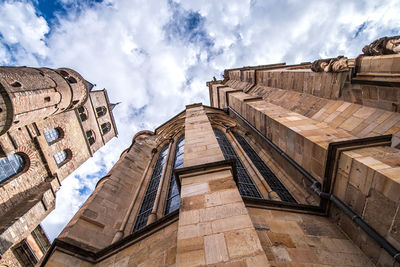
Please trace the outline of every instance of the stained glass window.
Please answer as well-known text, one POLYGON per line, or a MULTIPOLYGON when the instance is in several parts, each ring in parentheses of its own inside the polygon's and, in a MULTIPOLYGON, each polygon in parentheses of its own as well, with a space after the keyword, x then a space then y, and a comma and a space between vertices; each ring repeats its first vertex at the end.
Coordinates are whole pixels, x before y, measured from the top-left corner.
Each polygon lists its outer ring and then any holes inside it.
POLYGON ((246 170, 233 148, 225 134, 221 131, 217 129, 213 129, 218 142, 225 159, 231 159, 235 160, 237 173, 238 183, 238 188, 241 195, 251 197, 257 198, 261 198, 261 196, 257 189, 246 170))
POLYGON ((153 208, 162 173, 163 167, 166 162, 168 151, 168 146, 166 146, 161 149, 155 165, 153 171, 150 181, 145 194, 143 200, 139 213, 136 220, 134 231, 136 231, 146 226, 148 218, 153 208))
POLYGON ((255 166, 261 174, 272 190, 276 192, 281 199, 283 201, 297 203, 296 201, 290 193, 282 183, 263 161, 256 152, 240 134, 234 133, 234 135, 237 140, 245 152, 249 157, 255 166))
POLYGON ((25 165, 25 161, 21 155, 17 154, 13 154, 9 156, 1 159, 0 162, 0 182, 1 182, 15 175, 23 170, 25 165))
MULTIPOLYGON (((175 175, 172 173, 169 184, 168 194, 166 203, 166 207, 165 214, 168 214, 178 209, 180 205, 180 197, 178 189, 175 175)), ((184 145, 185 141, 184 136, 183 136, 178 139, 176 147, 175 154, 174 169, 183 167, 184 153, 184 145)))

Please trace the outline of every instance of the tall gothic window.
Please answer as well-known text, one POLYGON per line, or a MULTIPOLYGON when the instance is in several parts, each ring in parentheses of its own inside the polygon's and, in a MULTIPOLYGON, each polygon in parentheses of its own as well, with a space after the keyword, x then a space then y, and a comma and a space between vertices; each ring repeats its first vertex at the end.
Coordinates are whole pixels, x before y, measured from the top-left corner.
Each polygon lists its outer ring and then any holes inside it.
POLYGON ((250 177, 246 170, 233 148, 225 134, 221 131, 217 129, 213 129, 218 142, 225 159, 231 159, 235 160, 237 173, 238 183, 238 188, 241 195, 251 197, 257 198, 261 198, 261 196, 250 177))
POLYGON ((55 154, 53 157, 58 167, 60 167, 66 163, 71 159, 72 155, 71 151, 69 149, 65 149, 55 154))
POLYGON ((276 192, 282 201, 297 203, 297 202, 283 184, 269 168, 254 150, 242 136, 234 132, 234 135, 237 140, 254 165, 258 170, 261 174, 272 190, 276 192))
MULTIPOLYGON (((175 175, 172 173, 169 184, 168 194, 166 203, 166 207, 165 214, 168 214, 178 209, 180 205, 180 197, 178 189, 175 175)), ((184 145, 185 141, 184 136, 183 136, 178 139, 176 147, 175 154, 174 169, 179 168, 183 166, 184 154, 184 145)))
POLYGON ((45 132, 44 133, 45 138, 48 143, 51 144, 55 143, 57 141, 62 138, 63 133, 61 129, 62 128, 57 127, 49 130, 45 132))
POLYGON ((101 124, 101 128, 103 135, 107 133, 111 130, 111 126, 110 122, 106 122, 106 123, 101 124))
POLYGON ((135 223, 134 232, 146 226, 148 218, 153 208, 162 173, 163 167, 166 162, 168 151, 168 145, 163 147, 160 152, 155 165, 151 178, 145 194, 143 200, 140 210, 135 223))
POLYGON ((104 106, 100 106, 102 107, 96 107, 96 111, 97 117, 101 117, 105 115, 107 111, 106 107, 104 106))
POLYGON ((0 160, 0 182, 1 182, 21 172, 24 168, 26 163, 24 159, 21 155, 17 154, 13 154, 9 156, 0 160))

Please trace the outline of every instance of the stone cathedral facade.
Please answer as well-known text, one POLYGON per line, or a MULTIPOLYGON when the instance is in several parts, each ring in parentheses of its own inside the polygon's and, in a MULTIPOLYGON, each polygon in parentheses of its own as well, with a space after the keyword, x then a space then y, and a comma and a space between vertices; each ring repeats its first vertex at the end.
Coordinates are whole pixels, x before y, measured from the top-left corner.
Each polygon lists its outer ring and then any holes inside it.
POLYGON ((106 176, 100 179, 93 193, 61 233, 41 262, 41 266, 331 266, 400 266, 400 149, 400 58, 397 39, 378 39, 363 50, 364 54, 355 59, 340 57, 293 65, 277 64, 224 70, 224 79, 208 81, 210 105, 192 104, 153 131, 141 131, 134 136, 131 144, 121 155, 119 160, 106 176))
POLYGON ((93 86, 74 70, 63 68, 59 69, 14 67, 0 67, 0 235, 0 266, 34 266, 49 247, 49 242, 39 224, 55 208, 55 198, 63 180, 117 134, 112 112, 113 105, 109 102, 106 90, 92 90, 93 86))

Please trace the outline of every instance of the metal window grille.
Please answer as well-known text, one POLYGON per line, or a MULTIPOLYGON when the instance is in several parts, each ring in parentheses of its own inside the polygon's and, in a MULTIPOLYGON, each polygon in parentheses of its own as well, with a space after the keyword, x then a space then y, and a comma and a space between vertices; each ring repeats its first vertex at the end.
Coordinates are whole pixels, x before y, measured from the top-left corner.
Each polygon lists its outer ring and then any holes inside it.
POLYGON ((56 140, 60 137, 60 133, 59 133, 58 129, 54 128, 45 132, 44 133, 45 138, 48 143, 50 143, 56 140))
MULTIPOLYGON (((179 192, 177 187, 176 178, 174 174, 172 173, 169 184, 168 194, 166 203, 166 207, 165 214, 168 214, 178 209, 180 205, 180 197, 179 192)), ((184 136, 183 136, 178 139, 175 152, 174 167, 174 169, 179 168, 183 166, 184 154, 184 145, 185 141, 184 136)))
POLYGON ((53 156, 55 161, 57 165, 59 165, 64 162, 67 158, 67 152, 64 150, 61 151, 57 153, 53 156))
POLYGON ((294 198, 272 171, 268 167, 256 152, 242 136, 234 132, 235 137, 243 149, 249 157, 255 166, 261 174, 272 190, 276 192, 281 199, 283 201, 297 203, 297 202, 294 198))
POLYGON ((241 195, 251 197, 257 198, 261 198, 261 196, 240 160, 237 155, 225 134, 221 131, 217 129, 213 129, 218 142, 225 159, 231 159, 235 160, 238 180, 238 188, 241 195))
POLYGON ((0 160, 0 182, 1 182, 13 176, 23 170, 25 165, 25 160, 20 155, 16 154, 13 154, 9 156, 0 160))
POLYGON ((162 173, 163 166, 165 164, 168 152, 168 146, 164 146, 160 152, 155 165, 150 181, 145 194, 143 200, 140 210, 135 223, 134 232, 146 226, 148 218, 153 208, 158 188, 162 173))

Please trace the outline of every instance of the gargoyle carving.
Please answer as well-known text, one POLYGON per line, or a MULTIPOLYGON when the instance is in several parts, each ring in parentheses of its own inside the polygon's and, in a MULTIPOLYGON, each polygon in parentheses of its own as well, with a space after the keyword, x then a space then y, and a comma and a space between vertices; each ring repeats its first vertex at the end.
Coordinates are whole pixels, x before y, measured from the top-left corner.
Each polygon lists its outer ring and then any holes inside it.
POLYGON ((349 69, 348 58, 343 56, 339 56, 336 58, 323 59, 317 60, 312 63, 311 70, 315 72, 341 72, 348 71, 349 69))
POLYGON ((391 54, 396 54, 400 53, 400 36, 394 36, 390 37, 383 37, 376 40, 371 43, 371 44, 367 45, 362 49, 363 55, 368 56, 375 56, 391 54))

